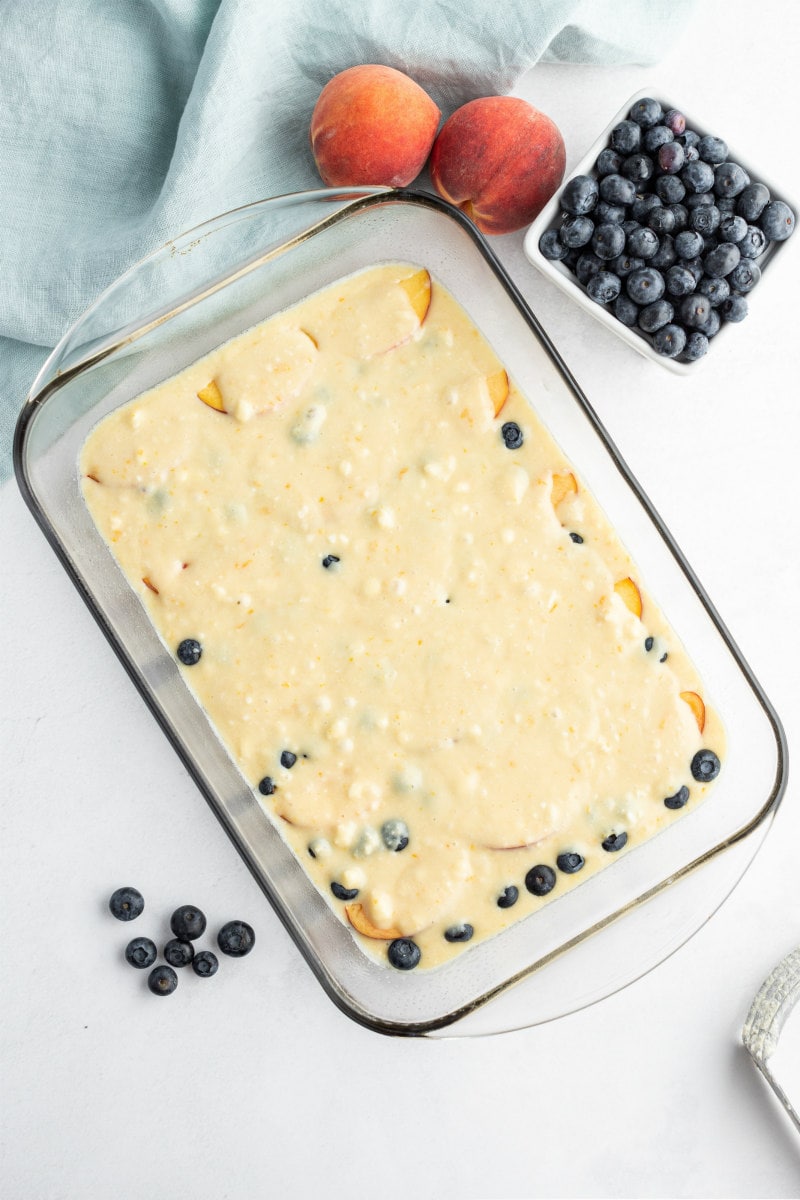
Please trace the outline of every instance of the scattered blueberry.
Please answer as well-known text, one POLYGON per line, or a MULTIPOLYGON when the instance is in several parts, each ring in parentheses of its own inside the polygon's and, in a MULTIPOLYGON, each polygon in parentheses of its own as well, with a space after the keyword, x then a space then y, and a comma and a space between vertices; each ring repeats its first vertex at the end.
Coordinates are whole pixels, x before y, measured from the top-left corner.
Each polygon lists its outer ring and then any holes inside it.
POLYGON ((605 304, 613 302, 620 295, 621 283, 620 277, 610 271, 599 271, 591 277, 586 286, 587 293, 592 300, 600 304, 605 304))
POLYGON ((253 947, 255 940, 255 933, 250 925, 242 921, 235 920, 227 923, 220 929, 217 938, 218 946, 223 953, 229 956, 239 958, 249 954, 253 947))
POLYGON ((702 749, 696 753, 691 762, 691 771, 693 778, 699 782, 709 782, 716 778, 720 770, 720 760, 714 752, 708 749, 702 749))
POLYGON ((331 554, 327 554, 322 560, 322 564, 323 568, 328 569, 334 564, 340 562, 340 558, 337 556, 331 554))
POLYGON ((538 864, 530 869, 525 876, 525 885, 527 890, 534 895, 543 896, 551 892, 556 883, 556 875, 552 868, 545 864, 538 864))
POLYGON ((337 899, 344 901, 349 901, 353 900, 359 895, 359 888, 347 888, 336 881, 332 881, 330 886, 333 894, 337 899))
POLYGON ((579 544, 583 544, 584 540, 580 534, 576 532, 570 532, 569 536, 574 543, 579 544))
POLYGON ((472 925, 468 923, 460 923, 460 924, 452 926, 445 930, 444 937, 446 941, 453 943, 467 942, 474 936, 474 929, 472 925))
POLYGON ((170 917, 170 927, 175 937, 184 940, 194 940, 202 936, 206 928, 206 918, 202 911, 194 905, 183 905, 176 909, 170 917))
POLYGON ((651 636, 647 636, 644 642, 644 647, 647 652, 649 652, 652 650, 654 643, 654 638, 651 636))
POLYGON ((148 988, 154 995, 168 995, 173 993, 178 985, 178 978, 176 973, 170 966, 160 965, 153 968, 148 977, 148 988))
POLYGON ((519 889, 514 885, 508 885, 497 899, 497 906, 503 909, 511 908, 517 902, 519 895, 519 889))
POLYGON ((512 420, 504 423, 501 429, 501 435, 506 448, 513 450, 521 447, 524 440, 523 434, 518 424, 512 420))
POLYGON ((585 864, 585 860, 583 856, 576 852, 566 852, 559 855, 556 860, 556 864, 559 870, 566 874, 574 874, 580 871, 585 864))
POLYGON ((395 852, 403 851, 409 844, 409 832, 408 827, 404 821, 395 818, 385 821, 381 828, 381 835, 386 848, 395 852))
POLYGON ((190 942, 177 938, 169 940, 165 945, 164 950, 164 957, 170 966, 176 968, 181 968, 189 964, 192 960, 194 956, 194 948, 190 942))
POLYGON ((668 656, 668 652, 665 652, 659 659, 659 663, 663 663, 667 660, 668 656))
POLYGON ((690 793, 688 787, 682 786, 675 794, 664 799, 664 805, 671 810, 676 810, 685 806, 688 802, 690 793))
POLYGON ((291 769, 297 761, 297 755, 288 749, 281 752, 280 759, 280 765, 286 769, 291 769))
POLYGON ((572 178, 563 189, 560 199, 561 207, 568 213, 579 216, 589 213, 597 203, 599 191, 597 181, 589 175, 579 175, 572 178))
POLYGON ((260 781, 258 785, 258 789, 261 794, 267 796, 274 794, 277 786, 270 776, 265 776, 260 781))
POLYGON ((213 952, 206 950, 197 952, 192 961, 192 967, 195 973, 200 977, 205 978, 213 976, 218 971, 218 958, 213 952))
POLYGON ((182 664, 189 666, 196 665, 199 661, 202 655, 202 648, 200 642, 192 638, 186 638, 180 642, 177 648, 177 656, 182 664))
POLYGON ((397 969, 406 971, 415 968, 421 960, 421 952, 417 944, 409 938, 399 938, 390 942, 387 952, 387 956, 391 965, 397 969))
POLYGON ((622 832, 618 834, 613 833, 606 837, 602 842, 602 848, 608 852, 616 852, 622 850, 627 843, 628 837, 627 832, 622 832))
POLYGON ((147 937, 138 937, 131 940, 125 948, 125 959, 132 966, 139 969, 151 968, 157 957, 157 949, 155 943, 147 937))
POLYGON ((137 918, 142 912, 144 908, 144 899, 140 892, 132 887, 123 887, 116 890, 109 899, 109 910, 116 919, 127 922, 137 918))

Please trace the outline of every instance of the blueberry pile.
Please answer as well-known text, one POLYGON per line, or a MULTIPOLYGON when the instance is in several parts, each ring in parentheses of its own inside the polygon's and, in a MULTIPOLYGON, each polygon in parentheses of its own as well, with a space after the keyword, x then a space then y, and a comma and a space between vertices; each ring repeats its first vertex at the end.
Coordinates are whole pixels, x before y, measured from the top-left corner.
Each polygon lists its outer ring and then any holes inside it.
POLYGON ((562 223, 544 232, 538 245, 545 258, 563 263, 577 278, 590 298, 651 343, 658 354, 686 363, 700 359, 723 324, 741 322, 748 315, 748 296, 762 276, 759 263, 771 243, 784 241, 794 231, 795 215, 784 202, 772 199, 768 188, 729 159, 727 143, 715 136, 702 136, 687 127, 685 117, 675 108, 665 111, 657 100, 645 97, 634 104, 627 118, 612 129, 608 146, 599 153, 592 174, 572 177, 561 193, 562 223))
MULTIPOLYGON (((218 971, 219 961, 216 954, 209 950, 196 951, 193 943, 203 935, 207 925, 206 916, 194 905, 182 905, 172 913, 169 924, 174 937, 165 943, 163 954, 165 964, 156 964, 158 953, 155 942, 146 937, 134 937, 125 948, 125 958, 130 965, 141 970, 151 968, 148 978, 148 988, 154 995, 171 995, 179 985, 176 970, 191 964, 195 974, 202 978, 212 977, 218 971)), ((236 958, 246 956, 253 948, 255 937, 252 927, 243 921, 230 921, 219 930, 216 943, 223 954, 236 958)), ((137 888, 123 887, 114 892, 109 901, 109 909, 114 917, 125 922, 138 918, 144 908, 144 900, 137 888)))

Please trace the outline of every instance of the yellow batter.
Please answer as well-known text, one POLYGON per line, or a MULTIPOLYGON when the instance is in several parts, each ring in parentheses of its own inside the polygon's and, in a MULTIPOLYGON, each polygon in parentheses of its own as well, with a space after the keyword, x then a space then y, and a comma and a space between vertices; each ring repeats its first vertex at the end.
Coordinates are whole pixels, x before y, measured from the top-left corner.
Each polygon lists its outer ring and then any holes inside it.
POLYGON ((703 687, 604 516, 459 304, 420 267, 391 263, 351 276, 242 335, 107 417, 89 436, 80 464, 88 508, 171 653, 189 661, 180 668, 233 757, 308 873, 366 948, 407 968, 421 951, 421 966, 432 966, 537 909, 646 839, 703 799, 724 750, 719 718, 703 705, 703 687))

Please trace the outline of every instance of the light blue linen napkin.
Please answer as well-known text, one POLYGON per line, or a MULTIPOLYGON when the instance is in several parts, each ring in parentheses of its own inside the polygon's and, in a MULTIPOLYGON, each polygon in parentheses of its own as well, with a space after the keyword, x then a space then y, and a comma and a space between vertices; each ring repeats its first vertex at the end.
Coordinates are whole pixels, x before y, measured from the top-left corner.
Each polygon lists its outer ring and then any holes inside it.
POLYGON ((311 112, 322 86, 337 72, 358 63, 383 63, 408 72, 432 95, 445 115, 475 96, 507 93, 521 74, 537 61, 607 64, 652 63, 685 20, 693 0, 405 0, 101 0, 28 0, 0 5, 0 449, 0 481, 9 475, 13 423, 37 370, 62 333, 98 293, 133 262, 179 232, 229 208, 271 195, 320 186, 307 143, 311 112))

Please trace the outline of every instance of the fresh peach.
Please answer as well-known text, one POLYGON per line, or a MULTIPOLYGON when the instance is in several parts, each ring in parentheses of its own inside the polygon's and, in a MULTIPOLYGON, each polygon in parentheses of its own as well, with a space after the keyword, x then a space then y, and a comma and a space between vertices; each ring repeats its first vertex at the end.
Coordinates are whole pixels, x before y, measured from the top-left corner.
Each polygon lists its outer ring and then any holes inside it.
POLYGON ((476 99, 459 108, 445 123, 435 141, 430 160, 431 179, 436 190, 442 197, 461 208, 485 234, 499 234, 512 232, 529 224, 538 214, 560 185, 565 169, 565 147, 560 131, 550 118, 521 99, 504 96, 476 99))
POLYGON ((310 130, 311 147, 318 170, 324 182, 330 186, 367 185, 406 186, 419 174, 430 152, 441 114, 434 102, 420 86, 400 71, 382 65, 363 65, 350 68, 333 77, 323 89, 314 108, 310 130))

